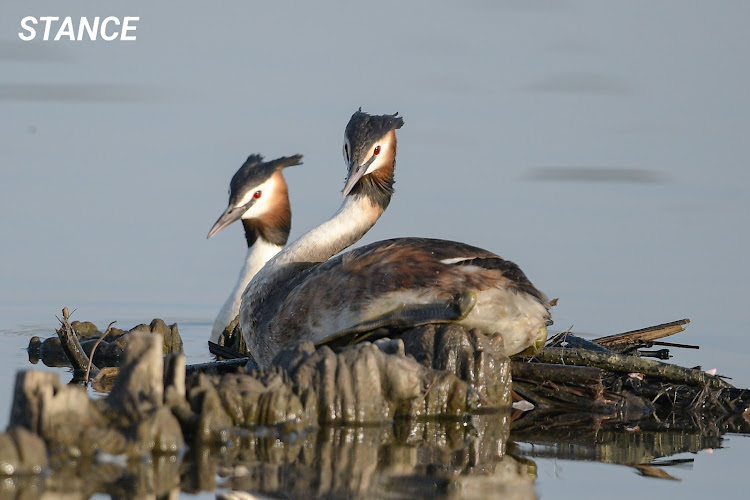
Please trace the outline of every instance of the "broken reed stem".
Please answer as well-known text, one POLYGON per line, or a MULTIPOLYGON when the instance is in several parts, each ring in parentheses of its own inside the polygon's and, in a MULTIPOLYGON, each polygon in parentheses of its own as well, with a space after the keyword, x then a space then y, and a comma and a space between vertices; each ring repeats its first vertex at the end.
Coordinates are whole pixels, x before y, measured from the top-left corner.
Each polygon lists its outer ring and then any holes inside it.
POLYGON ((91 351, 91 352, 86 370, 84 378, 84 383, 88 384, 89 380, 90 371, 92 366, 94 355, 98 346, 101 342, 111 331, 112 325, 118 321, 112 321, 108 326, 106 330, 95 343, 91 351))
POLYGON ((517 360, 511 360, 511 372, 514 383, 518 380, 524 380, 542 383, 546 382, 561 383, 571 383, 585 385, 597 385, 607 372, 599 368, 586 366, 567 366, 559 364, 539 363, 530 363, 517 360))
POLYGON ((684 331, 684 326, 690 323, 689 319, 685 318, 680 320, 653 326, 623 333, 598 338, 593 340, 593 342, 609 348, 617 346, 653 341, 662 338, 684 331))
POLYGON ((651 344, 660 346, 671 347, 690 349, 699 349, 700 347, 696 345, 693 345, 676 343, 661 341, 652 341, 651 344))
POLYGON ((209 352, 214 355, 225 359, 245 359, 250 358, 246 355, 232 348, 220 345, 210 341, 208 341, 209 352))
MULTIPOLYGON (((56 331, 60 340, 63 351, 76 372, 80 375, 84 372, 89 364, 89 359, 81 346, 76 333, 69 321, 70 313, 67 307, 64 307, 62 311, 62 319, 58 318, 62 326, 56 331)), ((94 364, 91 371, 95 374, 99 371, 94 364)))
POLYGON ((626 373, 634 372, 649 376, 662 378, 671 382, 697 386, 708 386, 714 388, 732 388, 733 386, 716 376, 710 375, 700 370, 685 368, 648 359, 614 353, 599 353, 578 349, 546 348, 532 357, 537 361, 544 363, 595 367, 610 371, 626 373))
POLYGON ((199 372, 203 373, 207 372, 218 373, 233 371, 237 368, 246 366, 249 362, 254 364, 252 358, 247 357, 245 358, 237 358, 194 364, 186 366, 186 373, 190 373, 199 372))

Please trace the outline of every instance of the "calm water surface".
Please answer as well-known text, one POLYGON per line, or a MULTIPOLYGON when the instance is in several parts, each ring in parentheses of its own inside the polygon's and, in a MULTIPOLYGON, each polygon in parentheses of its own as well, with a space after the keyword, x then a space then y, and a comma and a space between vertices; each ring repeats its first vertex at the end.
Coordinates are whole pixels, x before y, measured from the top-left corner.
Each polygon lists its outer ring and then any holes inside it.
MULTIPOLYGON (((306 165, 287 173, 294 214, 293 238, 328 217, 338 207, 344 171, 340 150, 343 126, 357 107, 376 113, 401 111, 407 123, 400 132, 396 195, 387 213, 362 242, 404 235, 443 237, 483 246, 519 263, 538 287, 561 301, 554 311, 555 327, 600 336, 687 317, 692 325, 674 341, 701 345, 700 351, 679 352, 678 363, 716 368, 739 386, 750 387, 750 352, 745 343, 750 205, 747 141, 750 124, 750 70, 746 62, 750 4, 662 2, 384 2, 354 6, 346 2, 288 7, 262 2, 225 2, 220 8, 191 0, 172 10, 149 2, 34 2, 9 1, 0 6, 0 258, 0 371, 9 385, 18 369, 29 368, 24 349, 31 336, 52 334, 63 306, 77 309, 74 318, 127 328, 156 317, 179 323, 190 362, 204 360, 211 321, 235 279, 245 249, 239 226, 207 242, 204 235, 225 207, 228 180, 247 155, 256 151, 271 157, 303 152, 306 165), (136 43, 20 43, 16 34, 25 15, 90 15, 140 16, 136 43)), ((537 495, 546 498, 586 498, 605 487, 610 498, 679 495, 684 498, 741 497, 740 469, 750 449, 746 436, 730 436, 715 453, 698 453, 692 465, 669 469, 681 482, 640 478, 633 468, 538 458, 537 495)), ((6 423, 12 394, 0 389, 0 423, 6 423)))

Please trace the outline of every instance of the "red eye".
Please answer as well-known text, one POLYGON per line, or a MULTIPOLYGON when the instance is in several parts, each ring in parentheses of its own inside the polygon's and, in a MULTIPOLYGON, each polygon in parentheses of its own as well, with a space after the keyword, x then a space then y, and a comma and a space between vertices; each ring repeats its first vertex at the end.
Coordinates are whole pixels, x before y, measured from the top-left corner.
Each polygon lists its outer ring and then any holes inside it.
POLYGON ((263 191, 259 190, 255 192, 253 196, 255 199, 259 199, 262 195, 262 192, 263 191))
POLYGON ((373 155, 377 155, 381 152, 380 151, 381 148, 379 144, 378 146, 376 146, 373 153, 375 154, 373 155))

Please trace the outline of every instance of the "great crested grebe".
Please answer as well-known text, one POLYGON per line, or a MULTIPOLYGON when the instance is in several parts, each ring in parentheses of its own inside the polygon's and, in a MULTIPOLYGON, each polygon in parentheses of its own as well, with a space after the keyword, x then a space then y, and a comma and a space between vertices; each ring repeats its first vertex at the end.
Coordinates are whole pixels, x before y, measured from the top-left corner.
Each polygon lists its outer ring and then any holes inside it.
POLYGON ((488 334, 501 333, 508 356, 530 347, 539 347, 546 337, 550 303, 546 296, 534 287, 517 265, 487 251, 458 242, 421 238, 401 238, 376 242, 330 258, 357 241, 373 226, 386 208, 392 196, 397 143, 395 131, 403 125, 403 119, 396 115, 372 116, 360 110, 353 114, 345 130, 343 153, 349 170, 343 193, 344 201, 333 217, 305 234, 272 259, 251 281, 242 297, 240 326, 250 353, 261 367, 268 365, 279 350, 302 340, 309 340, 317 344, 346 339, 356 341, 379 327, 408 327, 431 323, 455 322, 469 328, 477 328, 488 334))
POLYGON ((221 333, 239 313, 242 293, 253 276, 264 266, 266 262, 279 252, 287 242, 291 226, 291 213, 287 186, 282 173, 283 168, 302 164, 302 155, 279 158, 265 163, 259 154, 250 155, 230 181, 228 207, 212 227, 207 236, 208 239, 234 222, 241 219, 243 223, 248 248, 246 258, 235 286, 216 318, 212 328, 211 342, 217 342, 221 333))

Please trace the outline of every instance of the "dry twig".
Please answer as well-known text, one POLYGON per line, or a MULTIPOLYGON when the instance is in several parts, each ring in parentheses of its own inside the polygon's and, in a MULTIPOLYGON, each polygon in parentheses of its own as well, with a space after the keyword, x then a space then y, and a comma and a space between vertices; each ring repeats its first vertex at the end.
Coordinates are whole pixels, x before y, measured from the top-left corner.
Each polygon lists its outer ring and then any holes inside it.
POLYGON ((106 330, 95 343, 91 351, 91 352, 86 370, 84 378, 84 383, 88 385, 89 377, 92 365, 95 352, 97 348, 101 342, 111 331, 112 325, 118 321, 112 321, 108 326, 106 330))
POLYGON ((684 325, 689 324, 690 320, 686 318, 680 320, 614 335, 597 338, 593 342, 609 348, 641 343, 648 343, 684 331, 684 325))

